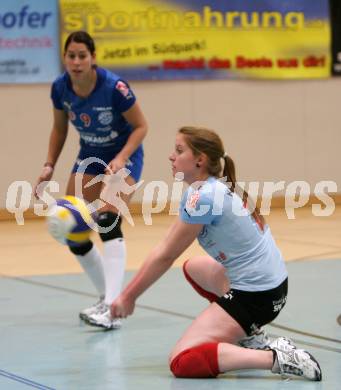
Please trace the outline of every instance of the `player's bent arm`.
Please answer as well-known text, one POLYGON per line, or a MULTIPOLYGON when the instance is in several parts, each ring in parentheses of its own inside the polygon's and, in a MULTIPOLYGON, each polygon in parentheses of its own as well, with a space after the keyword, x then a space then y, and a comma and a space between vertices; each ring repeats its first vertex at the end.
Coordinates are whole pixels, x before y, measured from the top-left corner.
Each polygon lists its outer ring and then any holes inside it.
POLYGON ((66 114, 63 110, 59 110, 54 108, 53 111, 53 125, 52 130, 50 135, 48 153, 46 161, 54 167, 62 150, 67 136, 68 130, 68 119, 66 114))
POLYGON ((168 270, 177 258, 188 248, 202 230, 203 224, 187 224, 178 219, 171 227, 162 242, 156 247, 151 252, 140 269, 137 274, 124 290, 122 294, 124 296, 128 296, 130 300, 135 300, 145 291, 168 270))
POLYGON ((138 103, 136 101, 131 108, 126 111, 122 114, 128 122, 133 127, 133 131, 129 137, 126 144, 119 154, 123 158, 127 161, 130 157, 142 142, 145 137, 147 133, 148 127, 147 122, 141 109, 138 103))

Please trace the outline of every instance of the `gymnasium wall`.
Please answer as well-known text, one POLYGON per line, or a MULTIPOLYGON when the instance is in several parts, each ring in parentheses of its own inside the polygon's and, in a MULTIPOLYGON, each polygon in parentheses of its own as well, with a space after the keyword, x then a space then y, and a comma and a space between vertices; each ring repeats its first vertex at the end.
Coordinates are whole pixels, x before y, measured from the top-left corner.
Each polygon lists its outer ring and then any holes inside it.
MULTIPOLYGON (((341 192, 340 156, 341 134, 340 124, 341 104, 341 80, 335 79, 324 80, 294 81, 205 81, 135 82, 131 84, 148 119, 150 129, 145 144, 145 168, 143 176, 145 184, 153 180, 164 180, 171 185, 172 181, 168 157, 173 147, 176 129, 185 124, 204 125, 217 130, 224 140, 226 150, 236 161, 238 179, 249 181, 283 181, 287 183, 297 180, 307 181, 313 189, 316 183, 322 180, 336 181, 338 192, 341 192)), ((49 85, 14 85, 9 86, 1 85, 0 90, 0 102, 2 109, 0 120, 2 139, 0 154, 1 164, 0 209, 5 209, 7 189, 13 181, 27 181, 33 185, 45 160, 48 140, 52 119, 49 85)), ((78 139, 75 131, 71 126, 68 139, 56 169, 54 179, 60 183, 60 193, 64 192, 67 179, 78 149, 78 139)), ((141 202, 144 195, 144 184, 135 196, 135 202, 141 202)))

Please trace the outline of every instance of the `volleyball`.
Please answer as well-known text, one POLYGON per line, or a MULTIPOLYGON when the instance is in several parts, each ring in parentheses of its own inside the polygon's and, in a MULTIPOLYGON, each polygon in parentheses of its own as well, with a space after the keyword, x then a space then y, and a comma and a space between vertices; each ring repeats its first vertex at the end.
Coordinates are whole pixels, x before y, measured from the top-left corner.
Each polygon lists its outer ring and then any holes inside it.
POLYGON ((85 202, 79 198, 72 196, 65 196, 55 201, 47 218, 47 224, 50 235, 59 242, 65 245, 73 246, 77 246, 88 240, 90 236, 94 222, 90 212, 85 202))

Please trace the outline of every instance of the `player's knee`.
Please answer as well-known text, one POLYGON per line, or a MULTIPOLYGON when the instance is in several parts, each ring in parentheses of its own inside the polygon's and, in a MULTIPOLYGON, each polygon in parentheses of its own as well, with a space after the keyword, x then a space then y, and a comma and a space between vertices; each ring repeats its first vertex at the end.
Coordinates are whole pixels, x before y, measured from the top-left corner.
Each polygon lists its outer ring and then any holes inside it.
POLYGON ((93 247, 93 243, 90 241, 86 241, 86 242, 79 244, 81 245, 73 246, 69 246, 70 251, 74 254, 83 256, 89 252, 92 248, 93 247))
POLYGON ((175 377, 190 378, 206 378, 215 377, 219 374, 218 357, 218 343, 206 343, 183 351, 173 358, 170 364, 170 368, 175 377))
POLYGON ((109 211, 104 212, 100 212, 98 216, 97 223, 100 228, 100 232, 99 233, 101 238, 103 242, 114 239, 118 238, 122 238, 123 236, 121 229, 121 223, 122 221, 120 216, 116 213, 109 211))

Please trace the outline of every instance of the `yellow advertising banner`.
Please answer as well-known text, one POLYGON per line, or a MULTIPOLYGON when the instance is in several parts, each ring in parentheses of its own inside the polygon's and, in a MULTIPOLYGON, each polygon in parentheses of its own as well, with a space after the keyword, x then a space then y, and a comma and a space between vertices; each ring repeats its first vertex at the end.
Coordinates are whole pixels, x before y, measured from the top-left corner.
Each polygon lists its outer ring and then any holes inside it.
POLYGON ((95 39, 98 64, 117 72, 121 75, 130 79, 202 79, 249 78, 278 79, 321 78, 330 77, 330 30, 328 0, 289 0, 282 2, 276 0, 182 1, 132 0, 60 0, 61 30, 61 39, 62 47, 68 34, 77 30, 85 30, 95 39))

